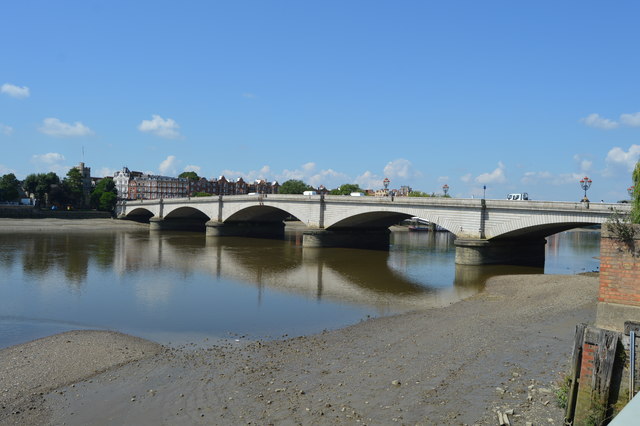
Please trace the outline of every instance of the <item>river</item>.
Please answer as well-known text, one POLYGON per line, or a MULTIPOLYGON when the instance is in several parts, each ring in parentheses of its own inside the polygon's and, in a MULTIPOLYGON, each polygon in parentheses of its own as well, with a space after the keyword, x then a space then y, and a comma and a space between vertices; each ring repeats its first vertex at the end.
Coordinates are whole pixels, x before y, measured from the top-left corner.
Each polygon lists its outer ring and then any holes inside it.
POLYGON ((71 329, 110 329, 150 339, 165 344, 212 343, 222 339, 238 340, 302 335, 353 324, 366 318, 435 306, 444 306, 482 291, 485 279, 493 275, 530 273, 569 274, 599 270, 599 231, 582 230, 565 232, 547 238, 545 269, 507 266, 458 266, 454 264, 455 251, 452 234, 444 232, 393 232, 389 251, 332 248, 302 249, 299 231, 287 231, 285 241, 243 238, 208 238, 201 234, 182 232, 119 231, 84 233, 49 233, 45 230, 37 233, 22 232, 0 234, 0 348, 71 329))

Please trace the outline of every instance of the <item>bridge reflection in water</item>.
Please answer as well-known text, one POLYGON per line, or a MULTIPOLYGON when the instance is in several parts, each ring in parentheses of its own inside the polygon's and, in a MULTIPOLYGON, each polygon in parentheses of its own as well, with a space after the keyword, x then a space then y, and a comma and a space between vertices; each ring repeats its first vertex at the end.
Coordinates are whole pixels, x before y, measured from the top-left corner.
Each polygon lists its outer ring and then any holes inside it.
MULTIPOLYGON (((0 272, 8 284, 0 287, 0 347, 70 328, 107 328, 131 333, 163 342, 200 337, 223 337, 229 332, 248 333, 256 336, 311 333, 352 323, 369 315, 382 315, 433 306, 443 306, 480 292, 487 277, 500 274, 543 273, 542 269, 510 266, 470 266, 454 264, 455 250, 451 234, 442 232, 430 233, 393 232, 391 250, 385 251, 332 248, 317 249, 302 247, 300 234, 294 231, 286 233, 287 241, 231 237, 213 238, 187 232, 163 232, 21 233, 0 235, 0 272)), ((560 270, 570 274, 587 268, 597 250, 597 233, 586 233, 577 240, 568 243, 580 245, 577 255, 557 241, 550 243, 548 261, 558 258, 562 268, 569 264, 574 270, 560 270)))

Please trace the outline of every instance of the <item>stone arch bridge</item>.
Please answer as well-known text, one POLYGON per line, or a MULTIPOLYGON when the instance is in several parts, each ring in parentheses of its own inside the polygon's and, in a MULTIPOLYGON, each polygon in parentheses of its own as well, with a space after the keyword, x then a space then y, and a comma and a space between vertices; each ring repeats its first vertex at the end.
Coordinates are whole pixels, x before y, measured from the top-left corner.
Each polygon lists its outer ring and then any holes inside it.
POLYGON ((604 223, 615 210, 626 214, 631 207, 624 204, 576 202, 520 201, 444 198, 319 196, 268 194, 125 201, 118 203, 116 210, 119 218, 149 220, 151 230, 196 228, 205 229, 208 236, 247 236, 272 237, 283 235, 285 219, 294 218, 307 225, 303 235, 303 247, 346 246, 372 248, 386 248, 389 243, 389 226, 411 217, 419 217, 446 229, 456 236, 456 264, 481 264, 502 263, 539 265, 544 263, 545 237, 568 229, 604 223))

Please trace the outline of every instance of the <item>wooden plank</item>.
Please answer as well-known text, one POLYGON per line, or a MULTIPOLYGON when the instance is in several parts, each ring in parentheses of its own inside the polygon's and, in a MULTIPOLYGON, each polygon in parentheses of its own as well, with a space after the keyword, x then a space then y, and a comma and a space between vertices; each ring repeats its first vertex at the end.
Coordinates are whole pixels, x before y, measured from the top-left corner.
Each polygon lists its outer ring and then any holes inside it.
POLYGON ((574 340, 574 345, 572 351, 572 357, 570 377, 570 389, 568 390, 567 401, 567 405, 565 409, 565 420, 568 422, 572 422, 574 417, 578 392, 578 383, 580 375, 582 356, 582 349, 584 341, 584 336, 587 325, 583 323, 577 325, 574 340))
POLYGON ((607 417, 609 409, 609 399, 615 359, 620 333, 614 331, 602 329, 598 329, 598 346, 594 363, 594 369, 592 379, 592 387, 595 397, 592 403, 592 410, 599 413, 600 419, 604 421, 607 417))

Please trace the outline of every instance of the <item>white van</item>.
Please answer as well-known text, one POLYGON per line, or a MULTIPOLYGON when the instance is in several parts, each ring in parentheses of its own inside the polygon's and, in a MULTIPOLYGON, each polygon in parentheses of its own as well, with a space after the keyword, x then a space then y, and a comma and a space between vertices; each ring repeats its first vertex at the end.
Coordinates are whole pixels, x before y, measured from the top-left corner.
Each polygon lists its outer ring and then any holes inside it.
POLYGON ((529 200, 528 195, 527 193, 514 193, 512 194, 508 194, 507 199, 508 200, 516 201, 523 200, 529 200))
POLYGON ((365 194, 361 192, 353 192, 349 195, 352 196, 364 196, 365 194))
POLYGON ((315 191, 305 191, 304 190, 303 195, 308 196, 317 195, 317 192, 315 191))

